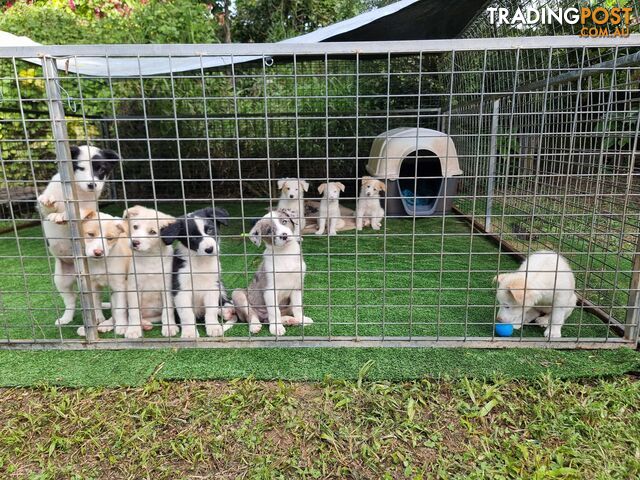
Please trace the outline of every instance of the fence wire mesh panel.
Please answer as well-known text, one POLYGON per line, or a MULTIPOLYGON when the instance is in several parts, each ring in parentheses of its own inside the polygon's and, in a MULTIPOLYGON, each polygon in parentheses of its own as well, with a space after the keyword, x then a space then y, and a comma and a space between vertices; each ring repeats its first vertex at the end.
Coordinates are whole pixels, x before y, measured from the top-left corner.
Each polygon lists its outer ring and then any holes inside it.
POLYGON ((0 341, 4 347, 92 348, 178 346, 440 345, 608 348, 636 344, 638 335, 639 217, 637 146, 639 127, 640 37, 618 39, 558 37, 442 41, 297 45, 164 45, 1 48, 0 157, 2 167, 0 341), (530 267, 514 273, 526 257, 530 267))

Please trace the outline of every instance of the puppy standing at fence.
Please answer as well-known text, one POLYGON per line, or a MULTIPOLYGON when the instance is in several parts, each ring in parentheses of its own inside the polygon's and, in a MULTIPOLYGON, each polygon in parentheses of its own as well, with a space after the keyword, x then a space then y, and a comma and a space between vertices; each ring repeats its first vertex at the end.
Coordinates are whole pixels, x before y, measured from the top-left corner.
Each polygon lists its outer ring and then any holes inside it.
POLYGON ((129 319, 127 328, 124 334, 126 338, 141 338, 143 330, 150 330, 153 323, 162 322, 162 336, 172 336, 177 334, 179 329, 175 322, 173 298, 171 291, 171 281, 173 258, 173 248, 165 243, 160 236, 160 231, 175 221, 174 217, 155 210, 139 206, 135 206, 124 211, 123 217, 127 222, 132 252, 132 263, 127 280, 127 296, 129 311, 129 319))
POLYGON ((331 182, 321 184, 318 188, 319 193, 323 194, 320 204, 318 216, 318 229, 315 235, 321 235, 324 233, 326 224, 328 223, 328 234, 332 236, 337 234, 336 226, 341 216, 339 201, 340 193, 345 191, 345 185, 340 182, 331 182))
MULTIPOLYGON (((131 265, 131 251, 129 247, 126 224, 122 219, 103 213, 90 211, 82 218, 81 229, 83 233, 83 245, 89 268, 89 285, 93 295, 93 302, 96 309, 96 318, 98 331, 103 332, 112 330, 116 325, 116 332, 121 334, 125 332, 127 324, 127 278, 131 265), (99 307, 101 290, 108 287, 111 292, 111 305, 112 317, 106 321, 99 307)), ((66 288, 71 290, 75 279, 68 275, 66 288)), ((84 336, 85 332, 84 326, 80 326, 77 331, 78 335, 84 336)), ((75 292, 73 304, 75 307, 75 292)))
POLYGON ((380 203, 380 192, 386 191, 386 187, 384 183, 369 176, 364 176, 361 180, 361 186, 360 193, 357 204, 356 217, 356 226, 357 230, 362 230, 363 226, 370 224, 373 230, 378 230, 381 228, 381 222, 384 217, 385 212, 380 203))
POLYGON ((308 181, 301 179, 286 178, 278 181, 277 186, 281 191, 281 195, 278 204, 278 209, 288 209, 295 213, 295 221, 296 235, 301 234, 305 227, 306 223, 304 213, 304 192, 308 192, 309 186, 308 181))
POLYGON ((233 292, 232 297, 238 319, 249 324, 250 333, 258 333, 262 327, 262 322, 268 322, 271 335, 286 334, 285 325, 307 325, 314 323, 312 319, 303 315, 303 287, 306 265, 302 256, 300 237, 296 232, 296 213, 287 209, 278 209, 263 216, 254 226, 249 234, 251 241, 258 247, 263 241, 265 245, 263 260, 248 289, 238 289, 233 292))
MULTIPOLYGON (((55 259, 54 283, 65 304, 65 312, 54 324, 63 325, 70 323, 73 319, 76 303, 76 295, 74 288, 76 274, 74 264, 73 251, 71 239, 71 232, 65 207, 65 200, 60 173, 53 176, 45 190, 38 198, 38 206, 43 219, 42 224, 43 230, 50 253, 55 259)), ((108 174, 113 170, 119 159, 118 155, 111 150, 102 149, 92 146, 84 145, 78 147, 73 145, 70 150, 73 163, 73 180, 77 196, 76 200, 81 212, 98 211, 98 200, 102 193, 108 174)))
POLYGON ((177 218, 175 222, 161 229, 161 237, 167 245, 171 245, 175 240, 179 241, 175 249, 172 266, 172 290, 175 307, 180 320, 182 333, 181 338, 198 338, 196 318, 204 316, 207 336, 221 336, 232 324, 219 324, 218 315, 229 321, 236 320, 233 307, 228 300, 225 288, 220 277, 218 228, 220 224, 228 225, 228 213, 222 209, 205 208, 177 218))
POLYGON ((497 317, 498 322, 512 324, 515 329, 521 328, 524 323, 534 322, 542 326, 546 327, 544 335, 551 338, 560 338, 563 324, 573 311, 577 303, 577 297, 575 293, 575 278, 573 272, 566 259, 553 251, 539 251, 532 254, 525 260, 517 271, 498 275, 493 279, 498 283, 497 298, 500 305, 497 317))

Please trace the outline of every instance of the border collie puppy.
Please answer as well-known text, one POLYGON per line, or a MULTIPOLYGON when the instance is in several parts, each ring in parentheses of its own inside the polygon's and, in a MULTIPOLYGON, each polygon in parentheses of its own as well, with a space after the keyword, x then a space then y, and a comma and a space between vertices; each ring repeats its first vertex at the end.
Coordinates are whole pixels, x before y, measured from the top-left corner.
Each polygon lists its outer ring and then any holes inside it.
POLYGON ((251 240, 257 247, 264 241, 265 247, 263 260, 248 289, 238 289, 233 292, 232 296, 238 320, 249 323, 250 333, 258 333, 262 327, 261 322, 269 322, 269 330, 272 335, 282 335, 286 334, 285 325, 308 325, 313 323, 312 319, 303 315, 303 286, 306 267, 302 254, 299 235, 295 233, 296 212, 285 209, 278 209, 263 216, 254 226, 249 234, 251 240))
POLYGON ((359 198, 357 203, 356 222, 356 227, 359 232, 363 227, 370 224, 373 230, 379 230, 385 214, 384 208, 380 204, 380 192, 386 191, 386 187, 384 183, 369 176, 363 176, 361 179, 361 186, 359 198))
POLYGON ((288 209, 294 212, 296 223, 296 235, 302 233, 305 227, 306 223, 304 212, 304 193, 308 191, 309 187, 309 183, 305 179, 285 178, 277 181, 277 186, 281 191, 281 195, 278 204, 278 209, 288 209))
POLYGON ((318 229, 314 234, 321 235, 325 232, 325 227, 328 222, 328 233, 330 236, 337 235, 337 225, 341 217, 340 207, 339 203, 340 193, 345 191, 345 185, 340 182, 331 182, 327 183, 322 183, 318 188, 319 193, 323 195, 320 204, 318 219, 318 229))
POLYGON ((497 297, 500 306, 497 317, 498 322, 512 324, 515 330, 521 328, 523 324, 533 322, 545 328, 544 336, 551 338, 560 338, 562 327, 566 319, 570 316, 577 304, 577 297, 575 293, 575 276, 567 260, 562 256, 553 251, 543 250, 531 254, 516 271, 497 275, 494 279, 498 284, 497 297))
POLYGON ((173 252, 172 246, 166 244, 160 236, 160 231, 175 221, 174 217, 152 209, 137 205, 124 211, 123 217, 128 224, 132 253, 132 264, 128 277, 128 292, 129 320, 125 338, 141 338, 144 330, 151 330, 153 322, 162 322, 162 335, 166 337, 176 335, 179 330, 175 322, 174 308, 171 287, 173 252))
MULTIPOLYGON (((73 314, 75 307, 76 296, 73 290, 73 281, 69 282, 69 277, 75 278, 75 271, 70 228, 65 208, 64 197, 60 173, 56 173, 52 178, 46 189, 38 198, 38 206, 43 219, 42 224, 43 230, 50 253, 55 259, 55 267, 54 282, 65 303, 65 314, 55 322, 57 326, 67 324, 73 320, 73 314)), ((85 145, 71 147, 71 151, 78 204, 82 211, 98 211, 98 201, 105 185, 106 178, 116 165, 119 159, 118 155, 112 150, 104 150, 93 146, 85 145)))
POLYGON ((222 325, 217 318, 219 314, 226 320, 233 320, 235 316, 234 310, 227 297, 225 288, 220 278, 218 227, 220 224, 228 225, 228 212, 222 209, 205 208, 177 218, 175 223, 161 229, 160 235, 167 245, 171 245, 175 240, 179 241, 175 248, 172 269, 172 288, 175 307, 180 320, 182 333, 181 338, 198 338, 196 318, 204 316, 206 331, 208 336, 220 336, 232 325, 222 325))

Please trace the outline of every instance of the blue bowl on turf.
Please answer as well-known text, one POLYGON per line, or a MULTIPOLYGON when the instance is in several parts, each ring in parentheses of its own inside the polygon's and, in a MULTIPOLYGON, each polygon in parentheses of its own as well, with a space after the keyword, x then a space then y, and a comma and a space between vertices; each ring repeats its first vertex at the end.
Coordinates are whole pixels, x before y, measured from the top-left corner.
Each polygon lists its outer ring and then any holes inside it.
POLYGON ((504 324, 496 324, 495 327, 495 331, 498 336, 503 337, 508 337, 512 335, 513 331, 513 325, 511 324, 506 323, 504 324))

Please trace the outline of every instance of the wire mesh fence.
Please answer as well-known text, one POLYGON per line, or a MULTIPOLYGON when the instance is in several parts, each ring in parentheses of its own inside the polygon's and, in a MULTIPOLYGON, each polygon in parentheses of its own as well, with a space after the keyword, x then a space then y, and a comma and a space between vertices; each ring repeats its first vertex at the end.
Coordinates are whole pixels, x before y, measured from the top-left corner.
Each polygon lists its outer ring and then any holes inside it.
POLYGON ((4 347, 91 347, 329 345, 432 345, 590 347, 604 348, 636 344, 638 335, 638 194, 636 157, 640 110, 638 104, 640 40, 634 36, 624 39, 553 37, 473 40, 305 45, 92 46, 0 48, 2 199, 0 341, 4 347), (541 250, 559 253, 532 258, 521 287, 508 284, 522 260, 541 250), (500 324, 516 327, 504 336, 500 324))

